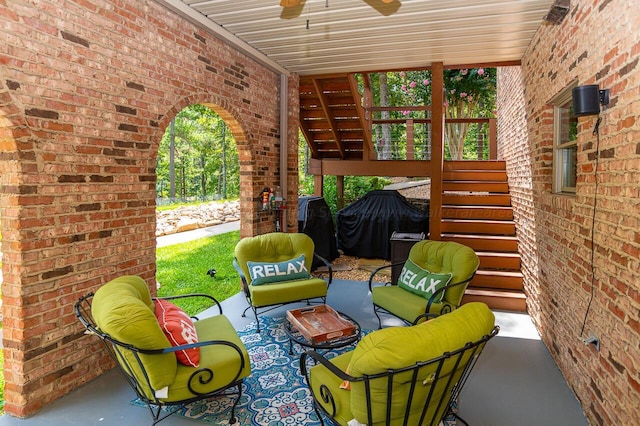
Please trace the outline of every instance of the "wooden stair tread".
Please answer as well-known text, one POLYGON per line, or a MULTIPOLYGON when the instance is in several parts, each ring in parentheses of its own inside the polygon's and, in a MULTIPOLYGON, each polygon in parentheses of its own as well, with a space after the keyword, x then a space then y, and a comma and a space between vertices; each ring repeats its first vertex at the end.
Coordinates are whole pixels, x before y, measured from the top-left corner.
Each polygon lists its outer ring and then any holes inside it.
POLYGON ((513 221, 513 210, 509 207, 477 206, 443 206, 442 211, 442 219, 477 220, 513 221))
POLYGON ((512 236, 477 235, 469 234, 444 234, 443 232, 441 239, 444 241, 454 241, 470 247, 478 251, 507 252, 517 252, 518 244, 516 237, 512 236))
POLYGON ((486 289, 481 289, 467 288, 462 300, 462 304, 473 302, 481 302, 487 304, 490 309, 519 312, 527 312, 526 297, 522 291, 486 289))
POLYGON ((511 197, 507 194, 491 194, 487 193, 477 194, 472 194, 468 192, 462 193, 444 193, 442 202, 443 206, 454 206, 458 205, 467 206, 496 206, 511 207, 511 197))
POLYGON ((504 271, 486 271, 488 272, 492 272, 492 274, 483 274, 482 271, 478 271, 468 286, 471 288, 483 288, 504 289, 521 291, 523 288, 523 279, 522 275, 515 275, 495 274, 495 272, 506 272, 504 271))
POLYGON ((522 291, 505 289, 477 288, 468 287, 465 292, 465 294, 484 296, 493 296, 506 297, 520 299, 526 299, 526 295, 522 291))
POLYGON ((507 178, 506 171, 494 170, 456 170, 454 171, 447 171, 443 172, 443 179, 447 181, 455 181, 496 182, 506 182, 507 178))
POLYGON ((515 222, 511 220, 501 220, 481 219, 477 219, 455 218, 443 218, 442 220, 443 222, 452 223, 476 224, 484 224, 489 225, 493 224, 500 225, 511 224, 515 225, 515 222))
MULTIPOLYGON (((467 240, 467 239, 471 240, 476 239, 488 240, 503 241, 512 241, 517 242, 517 238, 514 236, 505 236, 483 235, 457 234, 455 233, 443 233, 441 237, 452 238, 459 238, 467 240)), ((486 251, 485 249, 480 251, 486 251)))
POLYGON ((509 190, 507 182, 496 182, 474 181, 443 181, 443 191, 456 191, 481 192, 507 194, 509 190))
POLYGON ((496 223, 480 221, 466 221, 450 220, 442 219, 441 231, 444 233, 456 233, 468 235, 489 236, 515 236, 515 224, 508 221, 500 221, 496 223))
POLYGON ((515 271, 493 270, 486 270, 480 269, 476 271, 476 276, 494 276, 505 277, 522 278, 523 276, 520 271, 515 271))
POLYGON ((506 162, 503 160, 449 160, 444 162, 444 171, 465 170, 506 170, 506 162))

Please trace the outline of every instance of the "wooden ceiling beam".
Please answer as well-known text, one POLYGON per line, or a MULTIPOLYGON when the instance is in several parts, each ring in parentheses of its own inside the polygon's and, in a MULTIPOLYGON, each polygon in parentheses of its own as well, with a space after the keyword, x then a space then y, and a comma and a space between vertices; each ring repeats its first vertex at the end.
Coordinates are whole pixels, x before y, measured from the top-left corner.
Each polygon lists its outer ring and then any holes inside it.
POLYGON ((430 161, 420 160, 373 160, 371 161, 351 160, 327 159, 325 160, 314 160, 314 167, 309 169, 317 172, 315 174, 342 176, 384 176, 407 177, 430 177, 430 161))

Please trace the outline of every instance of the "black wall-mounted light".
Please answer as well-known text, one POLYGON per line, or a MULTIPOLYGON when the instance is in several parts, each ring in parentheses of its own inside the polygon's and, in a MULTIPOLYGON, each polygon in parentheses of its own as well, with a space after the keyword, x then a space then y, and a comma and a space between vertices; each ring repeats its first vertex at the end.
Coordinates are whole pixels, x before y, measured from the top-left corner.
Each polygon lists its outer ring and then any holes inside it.
POLYGON ((600 104, 605 105, 609 104, 609 89, 600 90, 598 85, 585 85, 576 87, 572 90, 573 106, 573 114, 578 117, 580 116, 597 115, 600 111, 600 104))

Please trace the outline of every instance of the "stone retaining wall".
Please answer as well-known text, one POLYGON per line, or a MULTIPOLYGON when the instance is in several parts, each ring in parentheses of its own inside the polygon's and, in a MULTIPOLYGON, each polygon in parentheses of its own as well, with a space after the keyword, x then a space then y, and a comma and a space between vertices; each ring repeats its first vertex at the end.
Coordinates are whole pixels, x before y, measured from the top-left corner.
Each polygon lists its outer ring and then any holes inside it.
POLYGON ((232 222, 240 220, 240 204, 238 200, 233 201, 215 202, 193 206, 182 206, 177 209, 157 212, 156 217, 156 236, 161 236, 217 225, 228 222, 232 222))

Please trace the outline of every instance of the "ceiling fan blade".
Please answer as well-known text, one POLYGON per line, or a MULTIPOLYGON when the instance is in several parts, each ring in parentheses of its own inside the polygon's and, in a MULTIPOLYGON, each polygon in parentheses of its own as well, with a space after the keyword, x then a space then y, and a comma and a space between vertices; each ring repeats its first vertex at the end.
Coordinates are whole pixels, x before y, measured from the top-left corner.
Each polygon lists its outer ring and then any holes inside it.
POLYGON ((299 6, 302 1, 303 0, 280 0, 280 6, 285 7, 294 7, 299 6))

